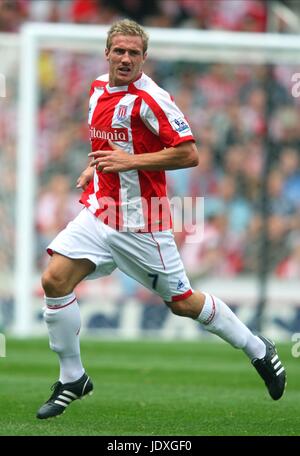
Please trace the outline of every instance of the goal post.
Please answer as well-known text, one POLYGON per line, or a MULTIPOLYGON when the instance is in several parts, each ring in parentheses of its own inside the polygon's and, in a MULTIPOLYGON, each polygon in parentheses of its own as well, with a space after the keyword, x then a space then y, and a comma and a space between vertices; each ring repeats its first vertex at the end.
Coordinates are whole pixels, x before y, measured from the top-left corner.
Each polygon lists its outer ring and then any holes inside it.
MULTIPOLYGON (((31 334, 32 320, 31 304, 34 270, 33 260, 34 256, 34 214, 37 177, 35 173, 34 163, 37 152, 37 114, 39 94, 38 85, 38 60, 39 52, 44 49, 57 49, 70 50, 82 53, 94 53, 103 54, 107 35, 108 26, 38 23, 27 23, 22 28, 20 34, 20 57, 17 170, 16 234, 15 298, 16 310, 13 334, 24 336, 31 334)), ((269 63, 296 64, 300 62, 300 35, 259 34, 213 31, 203 31, 187 29, 170 29, 146 28, 150 36, 149 53, 151 57, 160 60, 166 59, 175 61, 198 62, 248 63, 258 64, 269 63)))
POLYGON ((16 251, 15 274, 15 325, 13 329, 14 333, 21 336, 30 334, 32 314, 31 310, 34 249, 34 207, 36 184, 36 179, 34 166, 36 150, 37 116, 38 99, 37 82, 37 69, 38 49, 36 35, 30 31, 30 27, 25 27, 21 34, 20 47, 19 103, 18 110, 18 133, 17 156, 17 167, 16 180, 17 184, 16 207, 16 251))

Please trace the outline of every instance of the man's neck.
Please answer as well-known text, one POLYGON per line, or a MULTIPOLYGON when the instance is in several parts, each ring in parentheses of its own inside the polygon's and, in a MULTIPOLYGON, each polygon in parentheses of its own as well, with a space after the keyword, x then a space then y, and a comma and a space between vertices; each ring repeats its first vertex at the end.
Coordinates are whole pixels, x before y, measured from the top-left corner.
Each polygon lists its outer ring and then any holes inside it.
POLYGON ((109 87, 112 88, 123 88, 127 87, 131 84, 140 79, 143 73, 142 70, 137 76, 136 78, 132 80, 125 84, 116 84, 112 82, 110 78, 109 79, 109 87))

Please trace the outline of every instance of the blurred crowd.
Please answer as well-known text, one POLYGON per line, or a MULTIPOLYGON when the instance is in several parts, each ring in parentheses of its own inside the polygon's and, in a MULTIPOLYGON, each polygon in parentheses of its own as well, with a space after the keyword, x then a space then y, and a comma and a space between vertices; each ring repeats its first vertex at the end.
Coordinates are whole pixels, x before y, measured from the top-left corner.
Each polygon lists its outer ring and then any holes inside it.
MULTIPOLYGON (((206 276, 234 277, 241 274, 258 274, 262 261, 267 261, 268 271, 278 277, 300 278, 300 98, 292 96, 292 75, 297 72, 297 67, 283 66, 213 64, 155 61, 150 58, 145 67, 145 72, 173 95, 177 104, 187 116, 197 141, 200 154, 200 162, 198 168, 168 172, 169 196, 181 196, 204 197, 204 220, 195 218, 194 224, 204 223, 204 236, 197 244, 186 242, 187 230, 175 234, 187 271, 193 280, 206 276), (269 251, 268 262, 263 250, 267 244, 269 251)), ((79 194, 75 187, 77 178, 86 164, 89 147, 87 120, 89 86, 93 79, 107 70, 106 63, 97 56, 50 50, 41 52, 39 62, 40 102, 38 117, 39 130, 36 169, 39 179, 36 204, 37 266, 41 269, 47 260, 44 250, 48 242, 80 211, 79 194)), ((248 10, 230 8, 234 1, 145 1, 143 9, 134 7, 141 3, 134 0, 87 1, 54 1, 0 0, 0 30, 4 23, 9 30, 17 30, 23 19, 107 23, 134 10, 130 16, 147 25, 164 26, 194 26, 204 28, 222 28, 263 31, 266 24, 265 2, 255 1, 244 2, 248 10), (15 10, 3 13, 3 6, 9 10, 11 4, 18 5, 18 16, 15 10)), ((15 130, 10 127, 15 124, 17 80, 11 77, 8 82, 5 109, 0 110, 0 162, 1 184, 6 191, 0 195, 4 200, 0 214, 1 235, 0 240, 0 264, 11 267, 13 261, 11 247, 13 242, 14 208, 15 178, 15 130)), ((123 286, 129 290, 132 285, 123 277, 123 286)))
POLYGON ((204 29, 217 29, 262 32, 266 30, 267 22, 267 2, 259 0, 120 0, 0 0, 0 31, 18 31, 19 27, 25 20, 51 22, 67 22, 97 24, 107 24, 121 17, 130 17, 146 26, 169 27, 192 27, 204 29))
MULTIPOLYGON (((169 196, 204 196, 205 229, 203 242, 196 244, 185 243, 185 232, 175 234, 189 273, 194 276, 208 274, 233 276, 240 273, 257 272, 261 256, 262 226, 267 230, 270 247, 270 271, 284 277, 300 276, 300 166, 299 157, 300 131, 299 127, 300 99, 291 97, 291 76, 294 68, 218 64, 202 65, 179 63, 156 62, 149 60, 144 70, 160 84, 171 92, 179 106, 187 116, 196 138, 200 154, 200 165, 194 169, 168 172, 169 196), (269 138, 267 138, 266 112, 269 113, 269 138), (267 204, 263 204, 263 189, 268 195, 267 204), (268 156, 269 172, 265 181, 268 156), (267 213, 267 224, 263 223, 267 213)), ((38 238, 37 258, 41 265, 44 260, 43 249, 55 235, 80 209, 78 192, 75 188, 76 179, 86 165, 89 148, 87 123, 88 87, 93 77, 105 71, 106 65, 99 57, 47 52, 41 53, 39 73, 41 92, 40 99, 38 149, 36 168, 39 178, 39 192, 36 205, 36 223, 38 238)), ((0 134, 1 144, 0 167, 7 200, 14 200, 14 155, 15 130, 11 129, 16 106, 8 103, 0 115, 0 134)), ((6 246, 10 244, 12 233, 9 228, 2 240, 6 246)), ((8 212, 14 208, 10 205, 6 205, 8 212)), ((1 217, 7 217, 2 211, 1 217)))

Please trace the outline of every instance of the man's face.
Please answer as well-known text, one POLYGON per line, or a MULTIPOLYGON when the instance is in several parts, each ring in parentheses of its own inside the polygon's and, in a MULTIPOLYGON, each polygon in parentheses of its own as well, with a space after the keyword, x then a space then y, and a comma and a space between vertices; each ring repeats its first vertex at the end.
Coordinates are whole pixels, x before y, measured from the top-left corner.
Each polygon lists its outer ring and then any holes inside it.
POLYGON ((109 50, 107 48, 105 51, 106 58, 109 63, 109 82, 111 86, 120 86, 127 85, 136 80, 142 68, 142 66, 146 58, 146 54, 143 53, 143 44, 141 36, 127 36, 119 34, 112 37, 112 44, 109 50))

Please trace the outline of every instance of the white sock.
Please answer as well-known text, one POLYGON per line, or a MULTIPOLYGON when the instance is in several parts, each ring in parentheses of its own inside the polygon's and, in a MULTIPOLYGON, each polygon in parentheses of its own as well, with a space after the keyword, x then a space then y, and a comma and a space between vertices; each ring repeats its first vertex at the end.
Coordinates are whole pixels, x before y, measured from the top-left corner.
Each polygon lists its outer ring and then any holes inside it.
POLYGON ((203 293, 205 296, 205 302, 202 310, 197 319, 202 325, 202 327, 208 331, 217 335, 232 345, 233 347, 242 349, 250 359, 258 358, 260 359, 264 357, 266 352, 266 347, 262 340, 253 334, 244 323, 242 323, 226 304, 218 298, 207 293, 203 293))
POLYGON ((44 297, 46 308, 44 314, 44 318, 48 328, 50 348, 58 354, 60 366, 60 375, 59 380, 63 383, 71 382, 77 380, 83 375, 84 371, 81 361, 80 354, 80 349, 79 334, 81 323, 79 307, 74 292, 66 296, 57 298, 44 297))

